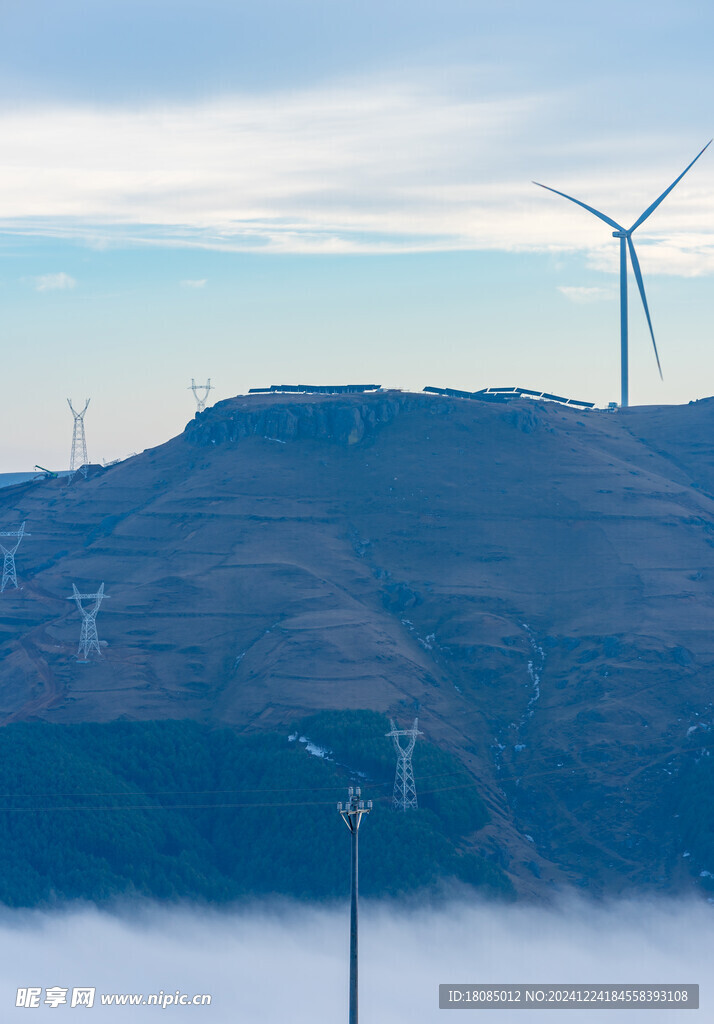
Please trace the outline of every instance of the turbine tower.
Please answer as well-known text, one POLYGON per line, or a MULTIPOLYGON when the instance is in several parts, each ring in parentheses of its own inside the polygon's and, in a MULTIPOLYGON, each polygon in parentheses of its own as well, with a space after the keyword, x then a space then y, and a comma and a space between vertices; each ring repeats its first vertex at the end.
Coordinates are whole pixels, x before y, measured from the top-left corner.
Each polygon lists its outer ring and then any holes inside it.
POLYGON ((205 385, 197 385, 192 377, 192 384, 189 389, 193 391, 197 404, 197 412, 202 412, 205 408, 206 402, 208 398, 209 391, 214 388, 211 384, 209 377, 205 385), (198 391, 203 391, 204 393, 201 397, 198 391))
POLYGON ((4 557, 2 583, 0 587, 0 592, 4 592, 8 584, 12 584, 16 589, 18 588, 15 563, 15 554, 25 533, 25 522, 23 522, 17 531, 0 531, 0 537, 7 537, 16 538, 16 543, 11 547, 0 544, 4 557))
POLYGON ((662 373, 639 263, 631 236, 636 229, 652 214, 714 140, 710 140, 685 169, 672 183, 640 216, 628 230, 611 218, 592 207, 564 193, 537 182, 533 183, 567 199, 591 213, 607 224, 614 228, 613 237, 620 239, 620 310, 621 332, 621 407, 627 407, 629 403, 628 390, 628 318, 627 295, 627 265, 628 253, 643 305, 651 337, 660 377, 662 379, 662 373))
POLYGON ((390 719, 391 731, 385 735, 393 739, 398 758, 396 768, 393 795, 393 807, 404 811, 417 808, 418 804, 412 765, 412 756, 417 736, 422 734, 418 729, 418 719, 415 718, 412 728, 408 730, 398 730, 394 721, 390 719), (403 748, 400 743, 400 737, 407 737, 407 744, 403 748))
POLYGON ((101 653, 96 626, 96 618, 104 596, 104 583, 102 582, 97 593, 85 594, 80 593, 73 582, 73 596, 67 600, 74 600, 82 616, 82 623, 77 657, 83 654, 82 661, 88 661, 88 654, 93 650, 101 657, 101 653), (86 609, 82 604, 83 600, 94 601, 93 607, 86 609))
POLYGON ((81 472, 86 480, 88 459, 84 423, 84 416, 91 399, 86 399, 84 407, 80 413, 74 410, 71 400, 67 399, 68 404, 74 418, 69 480, 71 480, 76 472, 81 472))

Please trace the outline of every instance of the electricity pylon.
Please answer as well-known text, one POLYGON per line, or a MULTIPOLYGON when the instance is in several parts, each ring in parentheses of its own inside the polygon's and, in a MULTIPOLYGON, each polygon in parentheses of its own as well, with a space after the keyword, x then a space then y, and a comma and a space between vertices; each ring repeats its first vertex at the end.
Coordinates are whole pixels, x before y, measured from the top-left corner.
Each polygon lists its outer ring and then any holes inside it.
POLYGON ((8 584, 12 584, 16 588, 18 588, 15 563, 15 554, 25 533, 25 522, 23 522, 17 531, 0 531, 0 537, 12 537, 16 538, 16 542, 14 546, 10 547, 0 544, 4 557, 2 583, 0 587, 0 592, 4 592, 8 584))
POLYGON ((189 389, 193 391, 197 404, 197 412, 202 412, 205 408, 206 402, 208 398, 209 391, 214 388, 211 384, 209 377, 205 385, 197 385, 192 377, 192 384, 189 389), (199 396, 199 390, 204 392, 203 396, 199 396))
POLYGON ((86 399, 84 407, 80 413, 74 410, 71 400, 67 399, 69 406, 74 418, 69 481, 71 481, 76 472, 81 472, 86 480, 87 474, 88 460, 84 421, 84 416, 91 399, 86 399))
POLYGON ((372 800, 368 801, 366 805, 361 798, 361 788, 348 788, 348 800, 344 807, 341 801, 336 807, 350 831, 352 839, 351 848, 351 903, 350 926, 350 976, 349 999, 349 1024, 358 1024, 358 835, 362 815, 370 812, 372 808, 372 800))
POLYGON ((67 600, 74 600, 82 616, 82 623, 77 656, 83 655, 82 660, 86 662, 90 651, 96 651, 97 655, 102 656, 96 628, 96 617, 104 596, 104 583, 102 582, 97 593, 85 594, 80 593, 73 582, 73 596, 67 600), (91 600, 95 602, 93 607, 89 609, 83 608, 82 600, 91 600))
POLYGON ((394 721, 390 719, 391 731, 385 736, 392 737, 398 758, 396 767, 393 797, 393 807, 404 811, 418 808, 417 797, 411 759, 417 736, 422 734, 418 729, 418 719, 415 718, 413 726, 410 730, 398 730, 394 721), (402 747, 399 740, 400 737, 407 737, 407 747, 402 747))

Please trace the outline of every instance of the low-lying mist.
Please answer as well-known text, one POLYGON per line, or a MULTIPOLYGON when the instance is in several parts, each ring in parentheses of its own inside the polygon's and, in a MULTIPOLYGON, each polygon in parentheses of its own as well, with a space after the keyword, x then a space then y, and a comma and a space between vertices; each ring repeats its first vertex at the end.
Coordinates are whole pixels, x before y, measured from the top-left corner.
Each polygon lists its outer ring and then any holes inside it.
MULTIPOLYGON (((112 913, 85 906, 61 912, 5 911, 0 916, 0 1020, 72 1020, 70 1000, 75 986, 97 989, 92 1009, 75 1007, 77 1019, 156 1019, 158 1006, 101 1006, 101 994, 211 995, 211 1005, 167 1006, 160 1019, 240 1024, 310 1024, 347 1021, 348 906, 325 908, 284 903, 260 904, 231 911, 128 905, 112 913), (17 988, 42 988, 42 1003, 29 1018, 16 1004, 17 988), (48 987, 68 988, 67 1003, 54 1007, 44 1004, 48 987)), ((450 1011, 437 1009, 439 983, 700 983, 700 1011, 648 1009, 633 1017, 630 1010, 607 1010, 607 1024, 644 1019, 649 1024, 712 1019, 714 1004, 708 985, 714 941, 714 906, 703 903, 637 900, 596 905, 580 899, 565 900, 551 908, 480 903, 467 898, 434 908, 406 909, 383 903, 363 904, 360 923, 360 1018, 363 1024, 424 1024, 443 1019, 450 1011)), ((551 1011, 474 1010, 476 1021, 540 1021, 551 1018, 551 1011)), ((558 1024, 600 1020, 604 1011, 563 1010, 556 1012, 558 1024)))

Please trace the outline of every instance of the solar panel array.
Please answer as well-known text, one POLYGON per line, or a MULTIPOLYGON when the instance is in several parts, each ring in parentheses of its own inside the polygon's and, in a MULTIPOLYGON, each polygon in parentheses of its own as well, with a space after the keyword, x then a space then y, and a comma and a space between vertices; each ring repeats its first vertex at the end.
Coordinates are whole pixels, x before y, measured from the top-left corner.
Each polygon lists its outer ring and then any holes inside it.
MULTIPOLYGON (((523 397, 554 402, 583 409, 594 409, 594 403, 572 399, 546 392, 532 389, 516 387, 489 387, 473 392, 449 388, 439 388, 428 386, 423 389, 423 392, 483 401, 504 402, 523 397)), ((374 384, 323 385, 310 385, 304 384, 292 385, 284 384, 261 388, 250 388, 248 394, 294 393, 319 394, 361 394, 380 390, 382 385, 374 384)))
POLYGON ((424 392, 485 401, 507 401, 523 397, 551 401, 566 405, 583 409, 594 409, 594 403, 571 399, 546 392, 532 389, 513 387, 493 387, 485 388, 475 392, 462 391, 454 389, 445 388, 425 387, 424 392))
POLYGON ((372 384, 326 385, 297 385, 273 385, 268 388, 249 388, 249 394, 266 393, 306 393, 325 394, 358 393, 372 392, 380 389, 382 385, 372 384))

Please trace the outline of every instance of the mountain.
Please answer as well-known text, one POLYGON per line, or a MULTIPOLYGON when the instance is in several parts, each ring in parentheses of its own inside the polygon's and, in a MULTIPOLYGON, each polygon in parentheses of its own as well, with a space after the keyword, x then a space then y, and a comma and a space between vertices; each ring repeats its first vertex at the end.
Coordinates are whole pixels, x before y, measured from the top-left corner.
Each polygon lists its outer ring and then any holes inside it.
POLYGON ((523 894, 575 884, 600 892, 643 888, 676 889, 696 878, 706 888, 714 868, 714 840, 698 819, 714 801, 714 776, 708 771, 714 655, 714 398, 683 406, 581 411, 545 401, 490 402, 388 391, 362 395, 253 395, 226 400, 198 415, 176 439, 83 479, 33 481, 0 491, 0 520, 8 530, 25 519, 29 533, 16 556, 19 587, 1 594, 0 709, 5 724, 40 721, 61 724, 188 719, 243 734, 283 732, 311 716, 319 743, 320 712, 380 711, 406 726, 418 714, 425 742, 448 753, 461 773, 444 780, 457 794, 473 787, 487 810, 488 822, 459 829, 462 842, 500 867, 523 894), (104 581, 107 598, 96 618, 103 655, 86 664, 76 661, 79 619, 71 583, 90 593, 104 581))

